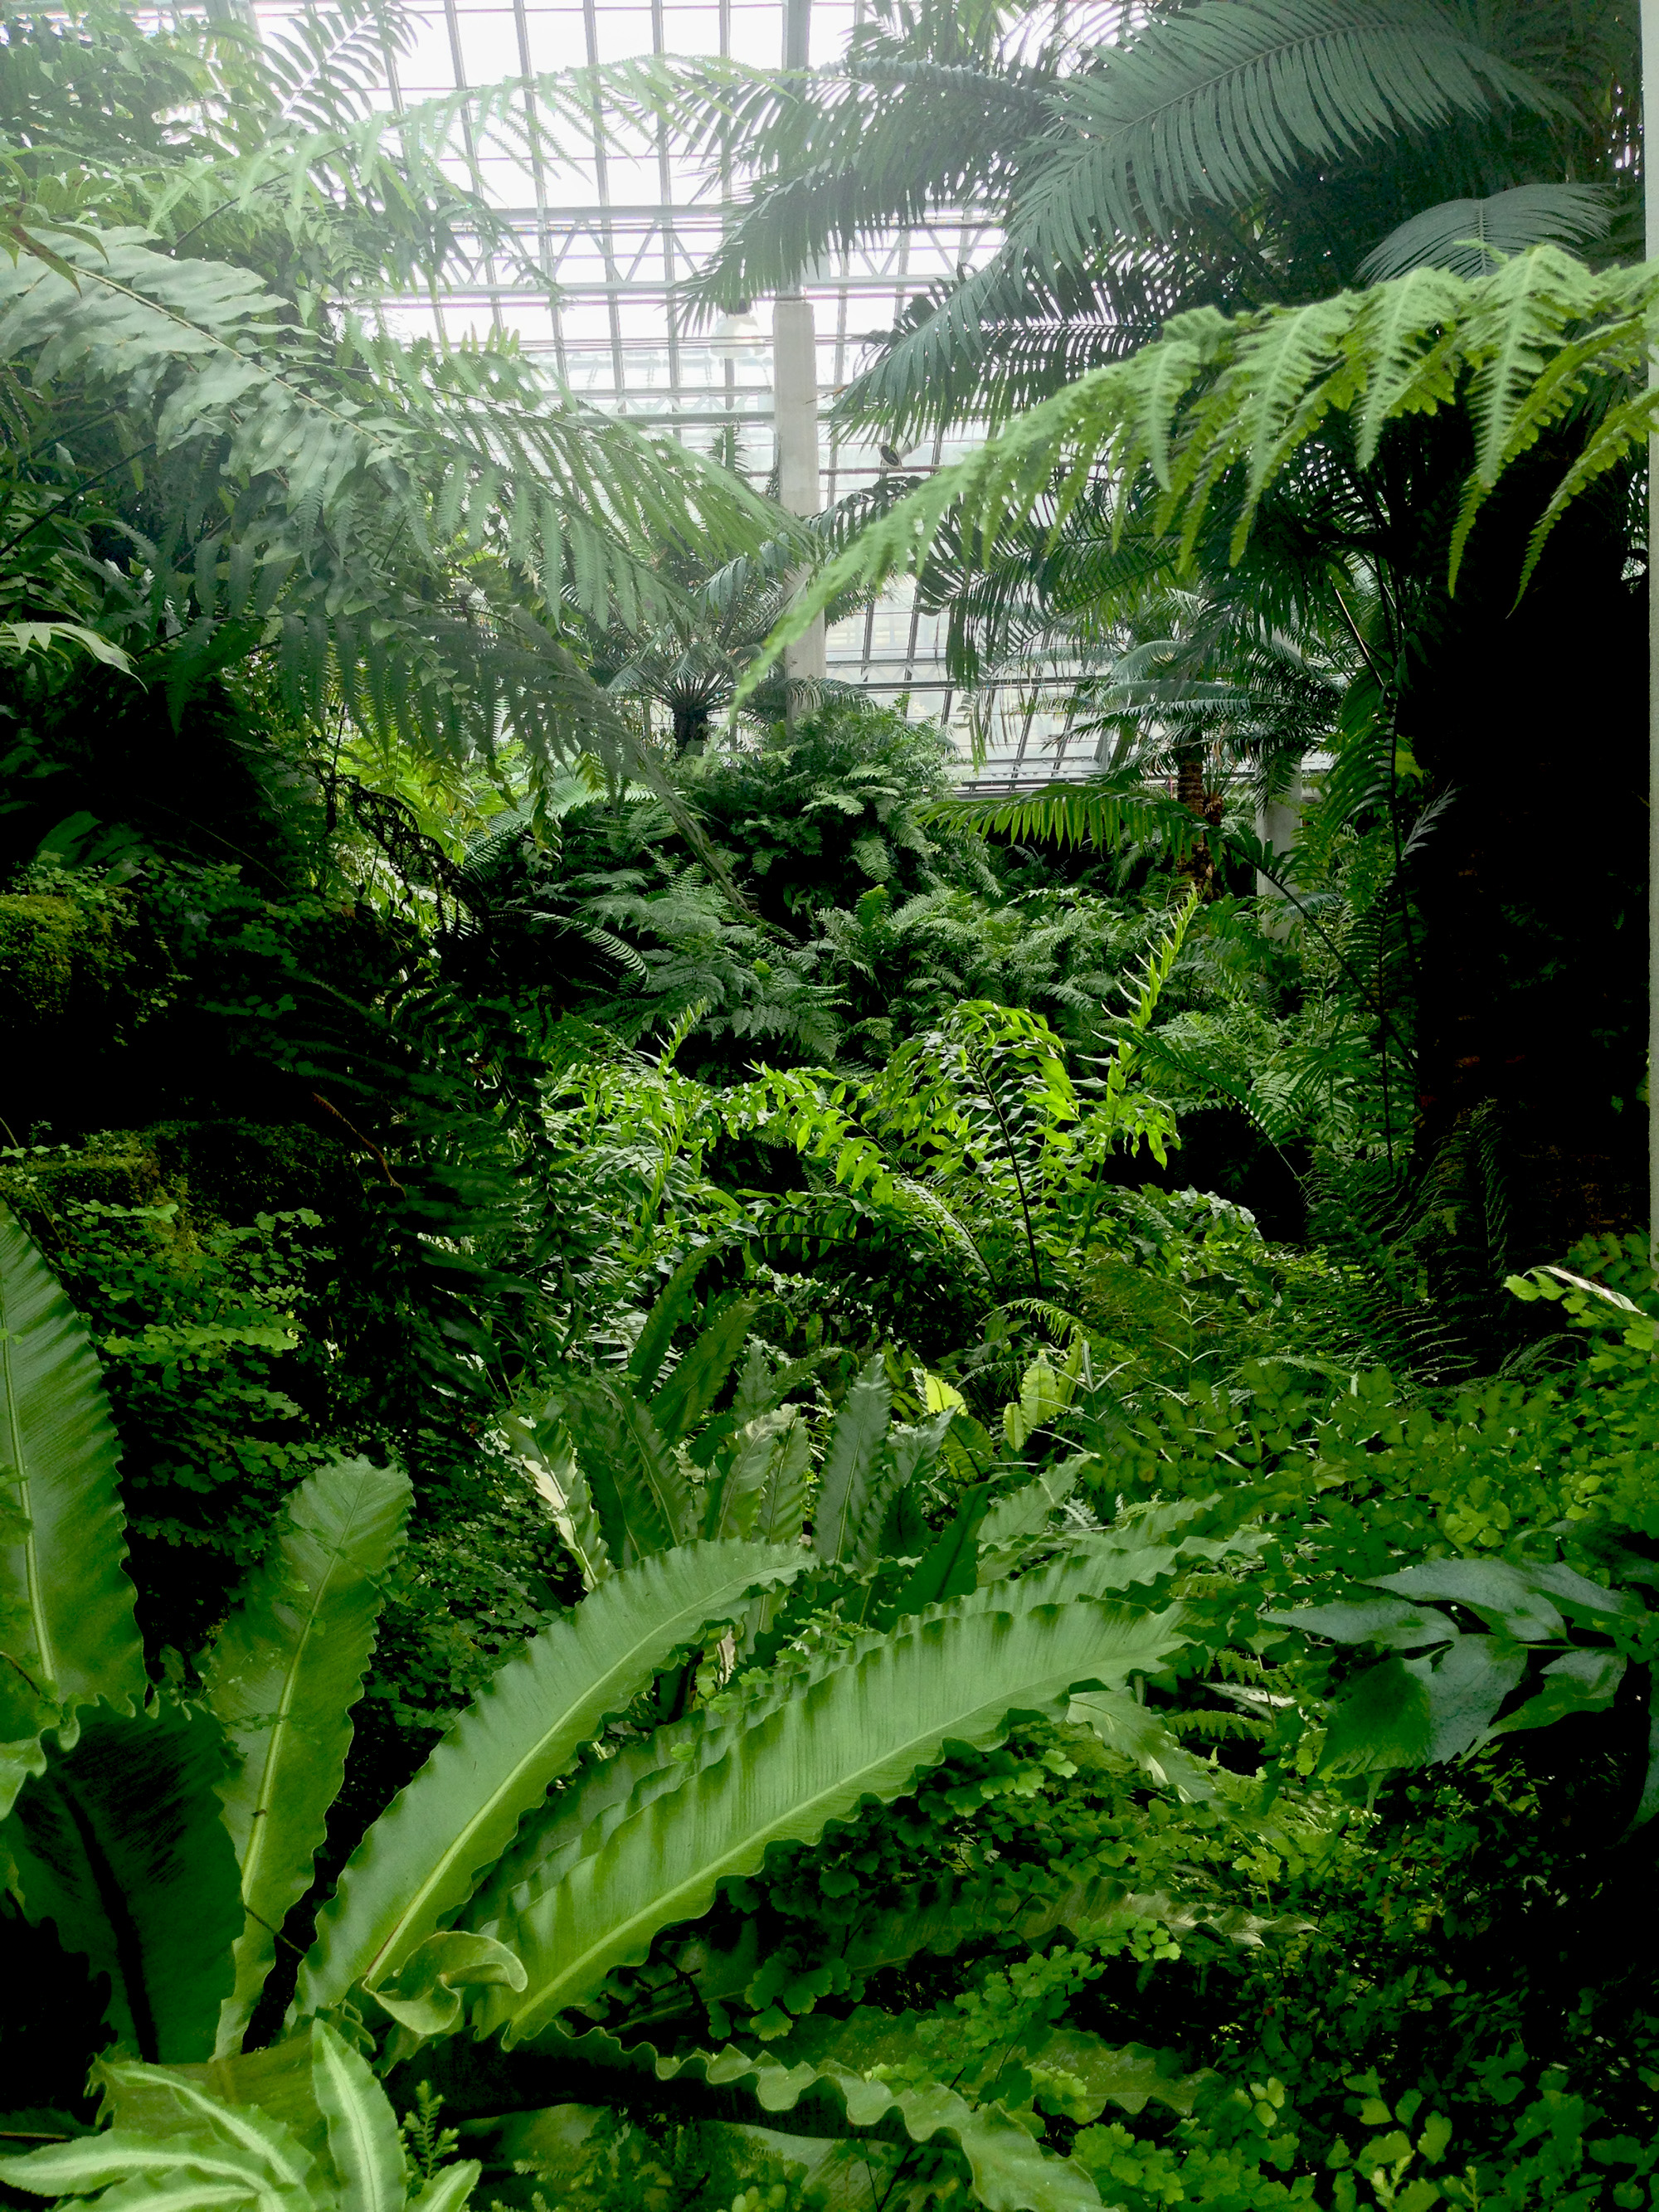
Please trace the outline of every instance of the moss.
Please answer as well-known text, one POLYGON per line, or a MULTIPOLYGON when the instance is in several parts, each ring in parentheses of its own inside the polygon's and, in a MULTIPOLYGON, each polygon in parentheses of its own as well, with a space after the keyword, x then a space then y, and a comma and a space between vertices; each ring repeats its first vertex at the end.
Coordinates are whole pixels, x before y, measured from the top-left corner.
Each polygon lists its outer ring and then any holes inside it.
POLYGON ((190 1243, 210 1224, 244 1224, 259 1213, 307 1207, 335 1218, 357 1204, 358 1179, 346 1149, 308 1127, 228 1121, 169 1121, 143 1129, 97 1133, 75 1146, 32 1147, 0 1163, 0 1199, 50 1246, 55 1223, 70 1200, 125 1207, 155 1207, 173 1201, 179 1208, 173 1233, 190 1243))
POLYGON ((22 894, 0 896, 0 1028, 10 1035, 55 1026, 68 1016, 76 981, 77 941, 83 933, 83 915, 70 899, 44 895, 22 894))
POLYGON ((155 1145, 143 1132, 119 1131, 100 1133, 76 1148, 37 1146, 0 1162, 0 1199, 36 1234, 51 1238, 52 1225, 70 1200, 129 1207, 160 1206, 172 1195, 165 1186, 155 1145))

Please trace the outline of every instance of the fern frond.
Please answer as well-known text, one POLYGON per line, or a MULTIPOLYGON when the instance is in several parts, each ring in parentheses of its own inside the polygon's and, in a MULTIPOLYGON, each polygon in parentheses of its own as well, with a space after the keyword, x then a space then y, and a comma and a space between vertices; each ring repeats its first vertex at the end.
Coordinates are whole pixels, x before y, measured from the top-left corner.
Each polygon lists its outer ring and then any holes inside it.
POLYGON ((1326 161, 1406 129, 1440 125, 1457 112, 1483 116, 1506 104, 1549 112, 1559 104, 1547 88, 1467 35, 1449 11, 1400 0, 1201 0, 1172 15, 1155 12, 1124 48, 1101 56, 1102 67, 1070 76, 1051 94, 1055 152, 1018 198, 1012 228, 1048 266, 1075 264, 1109 233, 1165 235, 1200 203, 1237 204, 1304 161, 1326 161))
MULTIPOLYGON (((1448 405, 1467 380, 1478 449, 1447 553, 1451 586, 1479 510, 1502 472, 1575 410, 1607 412, 1639 372, 1659 313, 1659 265, 1594 273, 1545 245, 1472 283, 1427 269, 1310 308, 1272 310, 1231 319, 1212 313, 1178 318, 1158 345, 1091 373, 1012 422, 973 454, 936 472, 823 566, 775 628, 743 688, 751 691, 763 669, 833 598, 876 589, 896 574, 921 570, 948 526, 963 551, 990 550, 1046 507, 1051 542, 1086 495, 1110 507, 1120 526, 1144 477, 1160 486, 1156 527, 1176 537, 1185 563, 1224 483, 1234 501, 1231 559, 1240 559, 1267 485, 1296 462, 1333 414, 1357 415, 1368 443, 1392 421, 1448 405)), ((1571 470, 1557 493, 1563 505, 1597 471, 1640 444, 1646 417, 1637 409, 1619 418, 1587 471, 1571 470)), ((1314 447, 1310 466, 1336 467, 1314 447)))

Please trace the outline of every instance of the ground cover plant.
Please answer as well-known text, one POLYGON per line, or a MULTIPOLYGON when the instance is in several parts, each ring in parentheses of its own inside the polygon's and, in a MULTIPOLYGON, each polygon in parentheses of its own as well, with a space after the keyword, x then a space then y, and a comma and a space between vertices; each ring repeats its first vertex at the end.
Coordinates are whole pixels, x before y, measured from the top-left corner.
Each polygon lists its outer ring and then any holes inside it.
POLYGON ((1633 234, 1635 37, 1620 10, 1556 3, 1486 15, 1299 0, 1197 0, 1070 28, 986 10, 878 10, 836 67, 805 76, 652 63, 379 112, 365 89, 402 14, 355 4, 253 37, 239 17, 143 19, 4 12, 0 890, 0 2198, 130 2212, 1632 2212, 1658 2204, 1659 1305, 1639 1190, 1641 871, 1609 806, 1548 841, 1550 702, 1597 650, 1612 791, 1623 786, 1653 277, 1633 234), (839 404, 894 437, 990 416, 982 453, 805 528, 736 475, 576 407, 508 344, 430 353, 376 332, 376 298, 515 243, 455 178, 454 149, 592 125, 610 104, 734 149, 750 186, 705 287, 711 305, 789 282, 835 240, 957 198, 996 209, 1008 242, 990 270, 918 301, 839 404), (1100 772, 1075 787, 963 802, 936 731, 849 691, 787 685, 762 641, 909 566, 965 680, 1068 639, 1100 772), (1265 847, 1255 811, 1300 778, 1294 844, 1265 847))

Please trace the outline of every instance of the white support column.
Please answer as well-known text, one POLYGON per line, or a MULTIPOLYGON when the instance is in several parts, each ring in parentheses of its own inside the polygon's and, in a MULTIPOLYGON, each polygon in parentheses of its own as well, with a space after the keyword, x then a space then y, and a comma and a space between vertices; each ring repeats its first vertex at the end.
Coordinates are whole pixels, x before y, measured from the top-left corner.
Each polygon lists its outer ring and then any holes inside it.
MULTIPOLYGON (((1299 830, 1303 801, 1302 775, 1298 767, 1279 796, 1256 809, 1255 832, 1259 843, 1275 854, 1285 853, 1294 845, 1299 830)), ((1284 894, 1268 877, 1257 870, 1255 886, 1259 897, 1282 897, 1284 894)))
MULTIPOLYGON (((1286 853, 1294 846, 1299 831, 1304 796, 1301 771, 1298 767, 1279 797, 1256 809, 1255 830, 1258 842, 1276 855, 1286 853)), ((1292 912, 1284 890, 1258 869, 1255 875, 1255 894, 1265 902, 1261 913, 1263 929, 1270 937, 1281 938, 1288 933, 1292 912)))
MULTIPOLYGON (((816 338, 812 303, 799 295, 777 299, 774 317, 774 393, 781 503, 792 514, 804 517, 817 514, 821 509, 816 338)), ((805 680, 822 679, 826 672, 824 622, 821 614, 800 638, 785 650, 787 674, 805 680)))
MULTIPOLYGON (((812 303, 797 289, 776 299, 774 313, 774 404, 781 502, 791 514, 807 518, 823 508, 818 430, 818 392, 815 322, 812 303)), ((785 653, 786 674, 805 681, 822 680, 827 672, 824 623, 822 616, 785 653)), ((809 64, 810 0, 785 0, 782 63, 785 70, 805 70, 809 64)))

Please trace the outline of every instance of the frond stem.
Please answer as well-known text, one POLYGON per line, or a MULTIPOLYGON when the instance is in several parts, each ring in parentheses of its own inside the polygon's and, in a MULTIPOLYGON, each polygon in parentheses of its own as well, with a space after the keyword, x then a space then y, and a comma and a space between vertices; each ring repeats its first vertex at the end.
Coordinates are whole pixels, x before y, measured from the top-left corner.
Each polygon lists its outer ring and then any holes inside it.
POLYGON ((982 1070, 977 1057, 970 1054, 969 1059, 981 1088, 989 1102, 998 1121, 1019 1197, 1031 1264, 1035 1295, 1041 1299, 1045 1294, 1042 1278, 1030 1203, 1008 1125, 999 1098, 982 1070))

